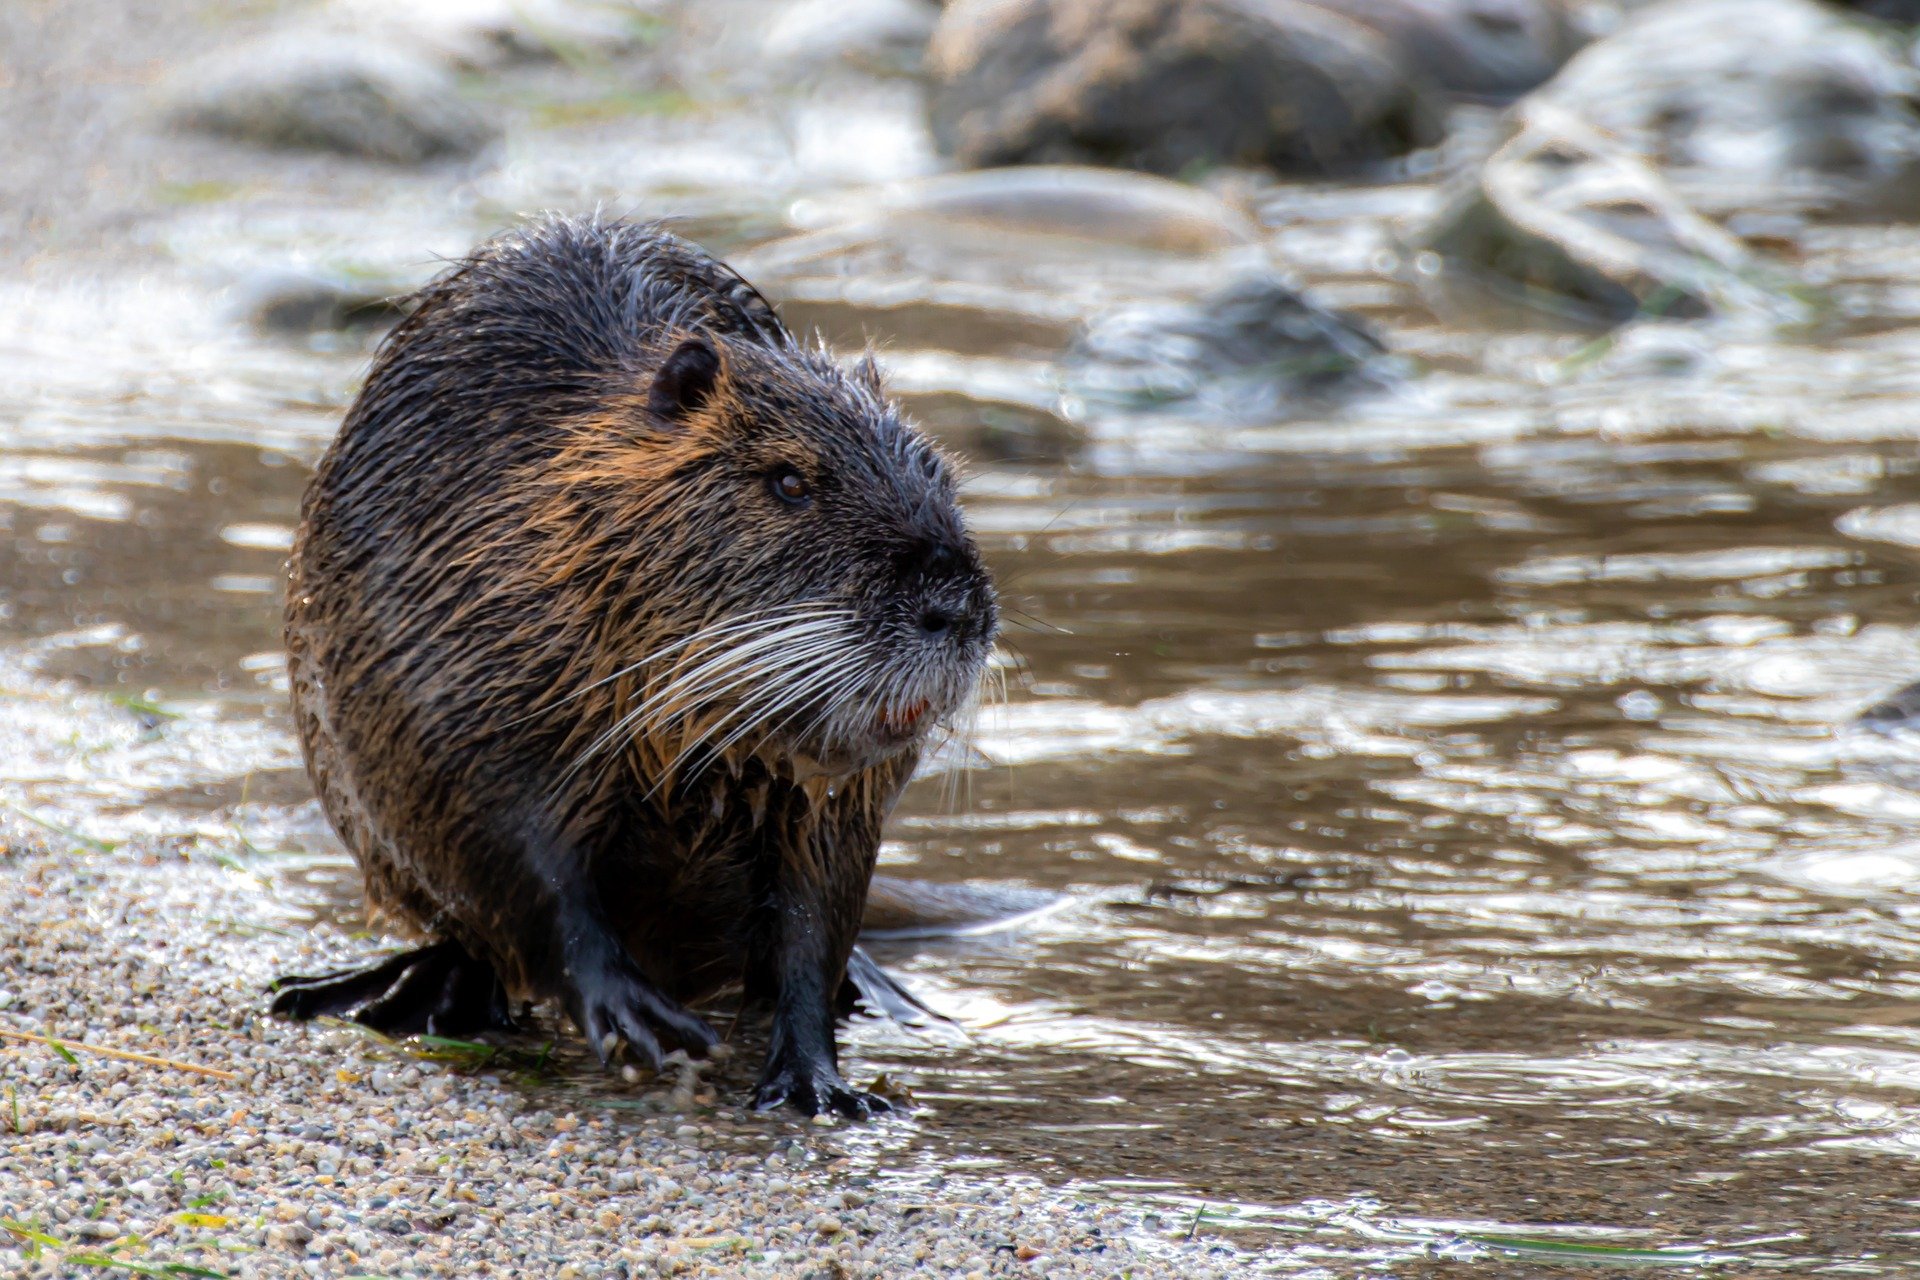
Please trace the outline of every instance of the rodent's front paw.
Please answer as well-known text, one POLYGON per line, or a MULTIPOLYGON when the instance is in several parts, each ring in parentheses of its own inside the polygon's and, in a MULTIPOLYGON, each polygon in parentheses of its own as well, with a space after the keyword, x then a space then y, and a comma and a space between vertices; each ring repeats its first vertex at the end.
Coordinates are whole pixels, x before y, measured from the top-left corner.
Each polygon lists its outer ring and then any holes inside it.
POLYGON ((621 1041, 652 1070, 659 1071, 662 1060, 662 1038, 697 1055, 704 1054, 718 1039, 706 1023, 657 989, 624 954, 616 958, 570 972, 569 1011, 603 1064, 608 1065, 613 1048, 621 1041))
POLYGON ((862 1120, 893 1111, 894 1105, 881 1096, 855 1089, 847 1084, 830 1064, 770 1063, 755 1093, 754 1108, 763 1111, 788 1103, 809 1117, 829 1111, 850 1119, 862 1120))

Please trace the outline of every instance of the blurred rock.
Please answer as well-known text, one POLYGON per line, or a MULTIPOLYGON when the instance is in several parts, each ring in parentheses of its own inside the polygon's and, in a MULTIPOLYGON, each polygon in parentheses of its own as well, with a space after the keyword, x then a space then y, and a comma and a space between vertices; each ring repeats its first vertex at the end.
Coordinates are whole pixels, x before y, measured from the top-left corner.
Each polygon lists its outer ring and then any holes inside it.
POLYGON ((1203 166, 1244 164, 1308 174, 1343 170, 1432 144, 1443 135, 1438 99, 1380 36, 1351 20, 1299 0, 955 0, 941 18, 927 57, 936 82, 931 107, 934 135, 939 146, 967 167, 1040 163, 1089 163, 1178 175, 1203 166))
POLYGON ((403 283, 295 270, 261 271, 233 288, 234 310, 244 320, 265 331, 284 334, 305 334, 377 326, 393 322, 402 315, 412 289, 403 283))
MULTIPOLYGON (((942 447, 975 462, 1006 462, 1025 466, 1040 462, 1064 463, 1085 443, 1083 433, 1056 413, 1029 405, 1000 403, 955 393, 904 396, 903 405, 918 427, 930 434, 942 447)), ((943 767, 967 767, 965 744, 953 738, 922 765, 930 771, 943 767)))
POLYGON ((1860 713, 1856 722, 1860 728, 1885 737, 1897 739, 1920 745, 1920 683, 1915 683, 1901 689, 1860 713))
POLYGON ((1671 380, 1691 377, 1713 369, 1718 361, 1718 342, 1712 333, 1703 333, 1698 326, 1668 320, 1646 319, 1627 324, 1603 339, 1606 346, 1578 370, 1581 374, 1609 379, 1671 380))
POLYGON ((1304 402, 1320 402, 1332 394, 1386 382, 1382 343, 1358 321, 1316 303, 1276 271, 1266 269, 1246 273, 1194 302, 1125 306, 1091 324, 1069 353, 1066 362, 1068 391, 1081 399, 1138 408, 1187 401, 1236 418, 1272 418, 1304 402))
POLYGON ((1507 300, 1560 314, 1578 323, 1611 327, 1643 315, 1683 319, 1719 314, 1757 315, 1781 322, 1804 318, 1805 307, 1792 296, 1781 272, 1758 259, 1728 232, 1694 212, 1642 159, 1547 100, 1529 99, 1513 110, 1511 136, 1455 189, 1434 216, 1408 238, 1417 264, 1430 253, 1445 270, 1432 277, 1440 285, 1465 280, 1507 300))
POLYGON ((1906 25, 1920 24, 1920 0, 1834 0, 1840 7, 1854 10, 1895 24, 1906 25))
POLYGON ((1203 189, 1145 175, 1081 166, 1022 166, 898 183, 842 197, 809 199, 796 204, 789 217, 796 226, 809 230, 884 217, 894 221, 910 218, 976 226, 1024 235, 1055 235, 1178 253, 1204 253, 1257 243, 1260 231, 1247 212, 1203 189))
POLYGON ((330 151, 400 164, 472 156, 496 135, 487 121, 461 97, 452 76, 427 58, 351 37, 303 31, 291 31, 223 52, 185 69, 173 82, 169 113, 182 126, 271 147, 330 151))
POLYGON ((770 62, 803 69, 823 69, 836 66, 882 74, 913 74, 923 69, 926 48, 940 15, 938 8, 924 0, 798 0, 783 10, 767 32, 763 53, 770 62))
POLYGON ((342 32, 386 42, 397 39, 436 59, 468 70, 487 70, 514 62, 618 55, 643 44, 661 22, 658 5, 630 0, 335 0, 324 13, 342 32))
POLYGON ((1863 776, 1911 790, 1920 790, 1920 683, 1913 683, 1897 690, 1861 712, 1850 721, 1835 727, 1845 772, 1850 775, 1863 776))
POLYGON ((1505 102, 1546 82, 1583 43, 1581 32, 1563 0, 1310 0, 1314 5, 1348 16, 1386 38, 1400 53, 1408 67, 1457 96, 1505 102))
POLYGON ((1886 32, 1808 0, 1669 0, 1634 15, 1615 32, 1579 53, 1541 93, 1656 163, 1695 208, 1713 217, 1743 210, 1848 211, 1909 215, 1920 212, 1920 117, 1913 108, 1920 78, 1886 32))

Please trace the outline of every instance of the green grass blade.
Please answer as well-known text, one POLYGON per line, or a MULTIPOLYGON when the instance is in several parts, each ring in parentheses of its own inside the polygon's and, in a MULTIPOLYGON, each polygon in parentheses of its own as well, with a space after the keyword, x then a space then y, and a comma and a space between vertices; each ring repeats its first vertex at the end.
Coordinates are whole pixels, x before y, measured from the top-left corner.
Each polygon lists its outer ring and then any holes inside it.
POLYGON ((1699 1263, 1708 1251, 1698 1246, 1652 1247, 1619 1245, 1521 1236, 1468 1232, 1462 1234, 1462 1238, 1473 1243, 1505 1252, 1580 1261, 1682 1264, 1699 1263))

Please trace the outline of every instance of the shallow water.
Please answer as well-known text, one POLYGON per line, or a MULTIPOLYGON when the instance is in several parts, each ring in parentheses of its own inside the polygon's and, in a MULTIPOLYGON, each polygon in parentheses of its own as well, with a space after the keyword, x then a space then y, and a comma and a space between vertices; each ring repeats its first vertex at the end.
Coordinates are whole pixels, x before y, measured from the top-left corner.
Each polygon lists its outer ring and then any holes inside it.
MULTIPOLYGON (((976 768, 936 770, 903 803, 882 860, 895 875, 1015 883, 1062 892, 1066 908, 1008 935, 875 948, 956 1030, 857 1024, 845 1051, 856 1078, 884 1073, 919 1099, 915 1117, 840 1138, 892 1179, 1028 1175, 1155 1202, 1171 1224, 1224 1233, 1279 1271, 1549 1252, 1502 1236, 1682 1250, 1653 1260, 1878 1274, 1920 1264, 1920 791, 1901 749, 1848 728, 1853 714, 1920 672, 1920 519, 1914 509, 1920 378, 1904 273, 1920 234, 1810 231, 1801 249, 1855 316, 1825 345, 1655 327, 1608 344, 1434 314, 1390 255, 1390 220, 1431 197, 1409 186, 1297 191, 1265 202, 1280 254, 1331 299, 1367 312, 1411 363, 1401 386, 1293 421, 1240 423, 1060 407, 1051 360, 1079 317, 1110 300, 1203 288, 1216 259, 1004 237, 992 254, 884 218, 820 257, 774 238, 763 201, 729 213, 725 190, 690 201, 800 323, 850 343, 876 336, 912 407, 969 459, 968 507, 1008 598, 1010 701, 978 724, 976 768)), ((300 341, 253 336, 195 289, 47 288, 13 297, 0 362, 0 636, 33 671, 118 695, 130 724, 77 763, 13 736, 7 802, 93 836, 192 834, 299 852, 257 861, 286 917, 336 929, 352 914, 353 876, 311 804, 286 727, 277 650, 278 574, 301 486, 366 360, 362 336, 300 341)), ((211 213, 170 233, 188 244, 225 226, 211 213)), ((18 724, 64 714, 21 695, 18 724)))

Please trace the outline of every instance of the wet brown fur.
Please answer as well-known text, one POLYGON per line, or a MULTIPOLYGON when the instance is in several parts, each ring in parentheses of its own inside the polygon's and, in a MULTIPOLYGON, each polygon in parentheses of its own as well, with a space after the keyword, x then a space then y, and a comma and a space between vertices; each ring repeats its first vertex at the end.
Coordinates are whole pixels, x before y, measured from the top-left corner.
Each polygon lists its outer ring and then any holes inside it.
MULTIPOLYGON (((552 223, 487 246, 428 289, 383 346, 364 390, 309 487, 292 556, 286 634, 298 730, 324 810, 362 867, 371 913, 414 935, 455 940, 521 998, 567 997, 568 961, 552 921, 581 875, 634 962, 667 995, 684 1003, 739 980, 751 996, 778 1000, 781 914, 813 913, 824 981, 837 984, 856 935, 884 819, 918 760, 918 737, 824 772, 781 731, 749 732, 717 758, 687 751, 730 707, 686 697, 662 730, 589 749, 709 647, 634 669, 636 660, 731 618, 756 598, 777 604, 797 565, 819 563, 817 591, 836 591, 832 560, 871 540, 845 578, 886 609, 884 586, 860 585, 928 538, 960 549, 966 573, 981 575, 940 457, 897 419, 870 361, 849 373, 787 339, 767 303, 718 263, 650 228, 590 221, 552 223), (846 490, 836 511, 866 503, 887 520, 811 539, 810 524, 750 493, 737 478, 789 466, 846 490), (688 340, 710 341, 720 360, 710 395, 664 426, 648 397, 664 360, 688 340), (554 337, 553 370, 462 369, 476 340, 505 344, 481 362, 548 359, 538 328, 594 302, 627 307, 625 320, 554 337), (534 252, 592 256, 589 284, 537 274, 528 294, 556 293, 522 318, 497 296, 534 252), (654 272, 644 287, 615 279, 623 269, 654 272)), ((986 618, 949 674, 936 653, 921 684, 944 713, 991 634, 991 591, 966 579, 986 618)), ((889 730, 913 718, 883 689, 874 713, 889 730)))

